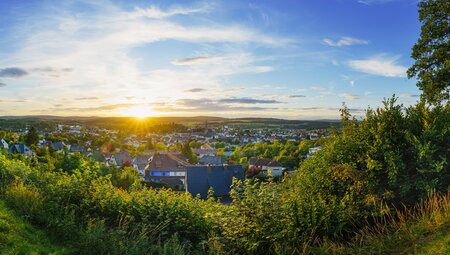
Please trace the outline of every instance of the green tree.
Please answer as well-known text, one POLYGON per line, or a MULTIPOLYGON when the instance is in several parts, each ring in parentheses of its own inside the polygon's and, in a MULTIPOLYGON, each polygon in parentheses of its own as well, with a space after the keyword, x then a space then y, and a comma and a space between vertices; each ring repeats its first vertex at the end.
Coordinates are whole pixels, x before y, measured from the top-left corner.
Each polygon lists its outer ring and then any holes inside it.
POLYGON ((155 144, 155 149, 158 150, 166 150, 167 148, 167 147, 163 142, 159 142, 155 144))
POLYGON ((147 140, 146 146, 145 144, 146 148, 146 149, 153 150, 151 149, 155 149, 155 144, 154 146, 153 141, 151 137, 147 140))
POLYGON ((33 145, 37 145, 39 141, 39 136, 37 130, 33 127, 31 127, 27 134, 25 138, 25 141, 26 145, 30 146, 33 145))
POLYGON ((197 162, 198 159, 197 158, 195 154, 190 145, 190 141, 187 141, 183 146, 182 150, 182 154, 188 159, 189 163, 193 164, 197 162))
POLYGON ((435 104, 444 101, 448 102, 449 98, 450 72, 450 44, 449 40, 450 34, 450 23, 449 19, 450 9, 450 3, 446 0, 426 0, 418 4, 419 10, 419 20, 422 22, 421 33, 417 43, 413 46, 411 56, 415 61, 414 65, 410 67, 407 73, 409 78, 416 76, 418 80, 417 85, 423 92, 422 99, 435 104))

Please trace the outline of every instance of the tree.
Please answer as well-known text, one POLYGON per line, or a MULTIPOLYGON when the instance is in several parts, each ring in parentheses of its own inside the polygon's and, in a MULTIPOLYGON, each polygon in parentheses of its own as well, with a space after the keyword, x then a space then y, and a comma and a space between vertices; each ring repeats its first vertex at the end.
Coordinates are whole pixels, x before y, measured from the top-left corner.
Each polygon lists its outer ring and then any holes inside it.
POLYGON ((39 140, 39 136, 37 130, 33 127, 31 127, 27 134, 25 138, 25 143, 29 146, 38 144, 39 140))
POLYGON ((190 141, 187 141, 183 146, 182 150, 182 154, 188 159, 189 163, 193 164, 197 162, 197 158, 195 154, 190 145, 190 141))
POLYGON ((146 147, 146 149, 153 150, 151 149, 155 149, 155 144, 154 146, 153 141, 151 137, 147 140, 146 147))
POLYGON ((448 0, 426 0, 418 4, 419 10, 419 20, 422 22, 421 33, 417 43, 413 46, 411 56, 416 62, 408 69, 407 73, 409 78, 416 76, 418 80, 417 85, 423 92, 422 97, 426 102, 435 104, 449 100, 450 66, 450 45, 449 41, 450 33, 450 23, 449 19, 450 7, 448 0))

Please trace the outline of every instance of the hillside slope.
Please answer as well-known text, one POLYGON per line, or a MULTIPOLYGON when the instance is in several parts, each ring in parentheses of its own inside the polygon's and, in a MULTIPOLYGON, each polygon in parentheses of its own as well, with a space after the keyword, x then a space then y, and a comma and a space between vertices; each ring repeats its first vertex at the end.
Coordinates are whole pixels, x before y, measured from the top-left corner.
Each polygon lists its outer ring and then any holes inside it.
POLYGON ((69 254, 69 251, 61 247, 59 247, 51 243, 45 233, 35 228, 15 214, 12 210, 7 207, 4 201, 0 200, 0 254, 59 254, 69 254))

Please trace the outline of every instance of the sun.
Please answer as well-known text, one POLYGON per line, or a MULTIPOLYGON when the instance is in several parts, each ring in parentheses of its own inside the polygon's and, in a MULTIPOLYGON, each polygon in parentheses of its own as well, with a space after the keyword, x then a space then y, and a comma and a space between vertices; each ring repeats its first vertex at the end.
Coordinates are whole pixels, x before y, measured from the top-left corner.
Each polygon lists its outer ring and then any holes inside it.
POLYGON ((132 116, 137 118, 139 119, 143 119, 152 115, 153 113, 152 109, 150 107, 144 106, 132 106, 127 109, 125 114, 128 116, 132 116))

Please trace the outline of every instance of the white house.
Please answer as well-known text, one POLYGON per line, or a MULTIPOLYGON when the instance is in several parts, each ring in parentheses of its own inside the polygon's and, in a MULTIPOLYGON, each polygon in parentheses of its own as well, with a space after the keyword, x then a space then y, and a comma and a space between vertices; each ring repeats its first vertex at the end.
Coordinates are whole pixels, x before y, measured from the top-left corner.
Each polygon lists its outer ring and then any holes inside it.
POLYGON ((0 142, 0 149, 9 149, 9 146, 7 142, 3 139, 1 139, 0 142))

